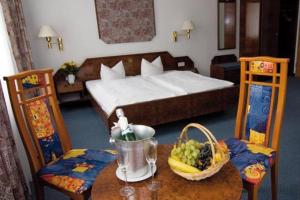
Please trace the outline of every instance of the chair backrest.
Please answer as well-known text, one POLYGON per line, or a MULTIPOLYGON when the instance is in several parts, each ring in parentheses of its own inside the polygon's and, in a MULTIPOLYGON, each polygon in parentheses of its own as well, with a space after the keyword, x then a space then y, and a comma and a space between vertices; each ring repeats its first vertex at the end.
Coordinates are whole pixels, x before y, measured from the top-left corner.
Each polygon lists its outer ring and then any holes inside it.
POLYGON ((271 146, 273 149, 278 150, 280 131, 282 123, 284 111, 286 94, 288 65, 289 59, 284 58, 262 57, 245 57, 241 58, 240 57, 241 69, 240 92, 235 131, 235 137, 241 139, 245 139, 257 144, 261 144, 267 146, 271 146), (272 137, 272 142, 270 145, 270 140, 272 137))
POLYGON ((58 106, 52 75, 53 69, 44 69, 42 70, 37 70, 27 71, 8 77, 3 78, 7 81, 8 92, 9 90, 10 99, 16 122, 28 157, 32 172, 35 173, 46 164, 63 155, 67 151, 71 149, 70 139, 66 130, 60 110, 58 106))

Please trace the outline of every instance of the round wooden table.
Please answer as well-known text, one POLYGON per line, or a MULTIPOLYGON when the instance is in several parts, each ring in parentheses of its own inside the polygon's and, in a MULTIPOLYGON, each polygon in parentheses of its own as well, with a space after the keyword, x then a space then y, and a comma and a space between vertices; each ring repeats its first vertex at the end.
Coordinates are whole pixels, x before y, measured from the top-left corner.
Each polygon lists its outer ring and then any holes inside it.
MULTIPOLYGON (((191 200, 195 199, 208 200, 237 200, 241 198, 242 188, 242 181, 238 171, 229 161, 216 175, 200 181, 189 181, 177 175, 171 171, 167 162, 172 146, 170 145, 158 145, 158 153, 157 170, 155 175, 155 179, 161 182, 161 188, 155 193, 149 191, 146 185, 152 178, 139 182, 132 183, 128 183, 136 188, 135 200, 146 200, 150 199, 169 200, 191 200)), ((118 179, 115 174, 117 167, 117 162, 113 162, 103 169, 96 179, 92 188, 91 196, 93 200, 117 200, 122 199, 119 194, 120 187, 124 186, 124 182, 118 179)))

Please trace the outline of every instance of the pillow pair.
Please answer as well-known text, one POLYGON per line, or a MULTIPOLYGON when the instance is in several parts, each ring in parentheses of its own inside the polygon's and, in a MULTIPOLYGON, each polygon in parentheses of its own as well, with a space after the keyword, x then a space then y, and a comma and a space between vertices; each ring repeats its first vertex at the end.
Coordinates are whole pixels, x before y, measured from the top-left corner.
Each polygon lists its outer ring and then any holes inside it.
MULTIPOLYGON (((107 66, 103 64, 101 64, 101 68, 100 73, 101 79, 105 81, 110 80, 121 79, 125 78, 125 71, 124 66, 122 61, 119 61, 114 67, 110 68, 107 66)), ((141 76, 145 77, 148 76, 159 74, 163 73, 163 67, 161 59, 161 57, 159 56, 153 61, 151 63, 144 59, 142 59, 141 66, 141 76)))

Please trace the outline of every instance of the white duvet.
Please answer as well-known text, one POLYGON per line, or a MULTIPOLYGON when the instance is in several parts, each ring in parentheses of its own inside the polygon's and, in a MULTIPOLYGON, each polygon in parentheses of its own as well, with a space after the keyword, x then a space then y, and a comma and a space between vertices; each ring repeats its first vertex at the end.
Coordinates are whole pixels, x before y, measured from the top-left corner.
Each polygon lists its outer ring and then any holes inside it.
POLYGON ((135 76, 133 77, 129 77, 124 79, 120 79, 108 81, 96 80, 86 82, 87 89, 96 101, 108 115, 118 106, 128 105, 131 104, 165 98, 173 97, 177 96, 176 92, 160 86, 139 76, 135 76))
POLYGON ((224 88, 233 85, 233 83, 226 81, 211 78, 188 71, 169 71, 162 74, 145 77, 138 76, 128 77, 121 79, 106 81, 98 80, 86 81, 86 87, 92 96, 105 112, 109 115, 114 111, 116 107, 149 101, 167 98, 212 90, 224 88))
POLYGON ((147 77, 150 81, 157 84, 167 88, 178 93, 182 93, 189 94, 207 91, 218 89, 221 89, 233 85, 233 83, 228 81, 221 80, 212 78, 198 74, 194 73, 190 71, 178 71, 172 70, 159 75, 151 76, 147 77))

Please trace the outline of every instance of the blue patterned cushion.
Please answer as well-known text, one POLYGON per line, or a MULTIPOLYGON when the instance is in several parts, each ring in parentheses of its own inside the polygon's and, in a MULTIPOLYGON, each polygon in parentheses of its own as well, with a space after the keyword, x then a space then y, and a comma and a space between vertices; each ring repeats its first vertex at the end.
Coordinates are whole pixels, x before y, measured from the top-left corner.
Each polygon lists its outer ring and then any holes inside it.
POLYGON ((246 139, 253 143, 258 144, 264 144, 265 140, 265 137, 268 121, 270 110, 270 108, 272 89, 270 86, 252 85, 251 84, 250 88, 250 94, 249 107, 247 108, 247 112, 246 135, 246 139))
POLYGON ((48 137, 42 138, 38 140, 42 151, 43 153, 44 159, 46 163, 50 162, 50 161, 54 160, 64 154, 61 146, 60 139, 57 133, 55 131, 53 135, 48 137))
POLYGON ((41 169, 38 173, 41 178, 47 182, 60 188, 72 192, 77 193, 81 193, 85 191, 91 187, 100 170, 101 170, 108 164, 115 159, 115 155, 111 153, 106 151, 102 151, 82 149, 75 149, 71 150, 61 158, 54 162, 49 164, 45 167, 41 169))
POLYGON ((257 184, 261 181, 265 174, 267 169, 271 167, 273 163, 276 156, 276 152, 273 149, 251 143, 247 141, 241 140, 234 138, 230 138, 225 141, 230 151, 230 157, 231 161, 240 172, 242 179, 253 184, 257 184))

